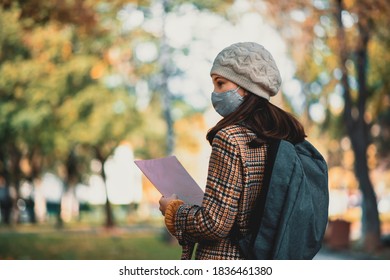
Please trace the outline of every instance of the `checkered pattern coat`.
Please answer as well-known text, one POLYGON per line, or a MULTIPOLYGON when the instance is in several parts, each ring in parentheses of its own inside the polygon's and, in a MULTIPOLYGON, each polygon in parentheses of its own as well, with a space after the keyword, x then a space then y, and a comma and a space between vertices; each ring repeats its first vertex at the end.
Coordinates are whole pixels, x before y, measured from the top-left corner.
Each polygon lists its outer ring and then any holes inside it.
POLYGON ((220 130, 213 139, 212 152, 210 157, 208 175, 204 198, 201 206, 183 204, 178 207, 174 219, 174 234, 183 248, 182 259, 190 259, 195 243, 198 243, 195 259, 243 259, 236 244, 229 237, 233 225, 236 220, 241 234, 246 234, 249 229, 249 217, 260 192, 263 178, 267 151, 267 144, 257 148, 251 148, 246 144, 256 137, 253 132, 241 125, 233 125, 220 130))

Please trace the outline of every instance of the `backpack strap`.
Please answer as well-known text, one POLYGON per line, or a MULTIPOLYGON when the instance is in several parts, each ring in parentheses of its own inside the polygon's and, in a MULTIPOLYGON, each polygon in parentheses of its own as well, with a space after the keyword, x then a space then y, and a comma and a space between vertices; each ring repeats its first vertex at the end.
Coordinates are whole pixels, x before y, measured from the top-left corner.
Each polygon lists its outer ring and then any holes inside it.
MULTIPOLYGON (((239 246, 242 252, 247 259, 255 259, 255 257, 251 251, 244 248, 250 249, 254 247, 255 240, 259 231, 262 220, 267 196, 271 177, 273 168, 275 162, 276 156, 281 140, 279 139, 272 139, 269 143, 267 154, 267 161, 265 167, 265 171, 262 186, 259 197, 252 212, 250 219, 250 226, 249 231, 250 236, 249 243, 242 246, 239 246)), ((238 241, 239 245, 242 242, 248 243, 248 239, 246 238, 243 239, 239 231, 239 227, 235 221, 231 232, 234 239, 238 241)))

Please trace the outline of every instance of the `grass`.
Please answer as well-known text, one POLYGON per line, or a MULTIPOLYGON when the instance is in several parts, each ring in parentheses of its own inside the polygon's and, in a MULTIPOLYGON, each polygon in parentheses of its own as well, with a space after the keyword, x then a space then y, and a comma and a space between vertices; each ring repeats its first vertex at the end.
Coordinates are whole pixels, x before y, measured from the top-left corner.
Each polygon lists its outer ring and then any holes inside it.
POLYGON ((63 230, 46 229, 30 230, 25 228, 7 229, 0 229, 0 259, 14 259, 19 260, 23 259, 40 260, 174 260, 180 258, 180 247, 176 244, 170 244, 163 241, 163 233, 154 231, 130 232, 129 230, 119 229, 108 231, 100 228, 63 230))

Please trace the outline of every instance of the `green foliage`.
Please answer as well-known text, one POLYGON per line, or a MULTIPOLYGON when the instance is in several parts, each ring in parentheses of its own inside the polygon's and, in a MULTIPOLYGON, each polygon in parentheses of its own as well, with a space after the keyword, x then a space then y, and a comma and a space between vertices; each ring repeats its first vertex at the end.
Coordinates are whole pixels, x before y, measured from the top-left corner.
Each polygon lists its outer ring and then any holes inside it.
POLYGON ((389 51, 390 43, 390 33, 387 28, 387 32, 383 31, 379 36, 373 38, 375 43, 372 44, 370 48, 371 58, 368 74, 368 83, 370 86, 371 98, 372 102, 368 105, 368 111, 372 113, 374 130, 373 137, 374 141, 378 144, 378 153, 381 158, 386 158, 390 153, 390 148, 388 144, 390 140, 390 79, 387 78, 390 76, 390 69, 389 65, 390 57, 389 51))
POLYGON ((4 0, 0 5, 5 9, 11 9, 16 8, 20 10, 20 19, 25 27, 29 28, 33 28, 37 25, 44 25, 50 22, 58 22, 68 24, 80 25, 80 30, 85 31, 91 31, 96 23, 96 21, 94 9, 95 1, 71 0, 67 1, 55 0, 48 0, 44 1, 36 0, 4 0))
POLYGON ((200 0, 196 1, 180 0, 173 0, 173 5, 187 4, 190 3, 196 7, 201 10, 210 10, 210 11, 223 14, 229 6, 230 6, 235 2, 232 0, 223 1, 221 0, 200 0))
POLYGON ((20 26, 18 23, 19 14, 18 10, 14 9, 9 11, 4 11, 0 6, 0 64, 5 60, 15 60, 22 59, 28 55, 28 51, 26 47, 22 43, 22 31, 20 26))
MULTIPOLYGON (((40 166, 41 171, 51 166, 54 162, 65 162, 72 149, 78 144, 103 149, 106 158, 117 144, 131 135, 134 128, 141 123, 139 115, 134 106, 135 100, 122 88, 109 90, 100 79, 109 67, 102 57, 104 49, 95 48, 97 45, 109 47, 106 33, 100 31, 97 25, 89 35, 83 32, 87 25, 75 26, 79 20, 70 16, 72 10, 80 11, 80 1, 69 2, 68 6, 61 6, 60 9, 68 9, 68 15, 52 15, 48 18, 44 15, 55 9, 56 1, 43 2, 30 1, 26 6, 20 7, 16 5, 0 10, 0 138, 3 148, 13 144, 22 154, 28 155, 32 150, 40 150, 40 155, 48 158, 46 167, 40 166), (41 9, 32 9, 30 4, 38 5, 41 9)), ((5 162, 12 156, 6 153, 1 160, 5 162)))

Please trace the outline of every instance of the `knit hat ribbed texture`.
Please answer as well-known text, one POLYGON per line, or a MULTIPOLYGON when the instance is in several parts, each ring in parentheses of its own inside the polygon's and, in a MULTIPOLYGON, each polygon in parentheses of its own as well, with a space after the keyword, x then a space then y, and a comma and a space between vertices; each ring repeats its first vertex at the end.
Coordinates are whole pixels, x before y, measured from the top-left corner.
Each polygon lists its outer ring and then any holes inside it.
POLYGON ((269 100, 271 96, 277 95, 281 85, 281 77, 277 66, 272 56, 262 45, 252 42, 241 42, 232 45, 222 50, 215 59, 209 75, 215 74, 219 75, 233 82, 252 93, 269 100))

